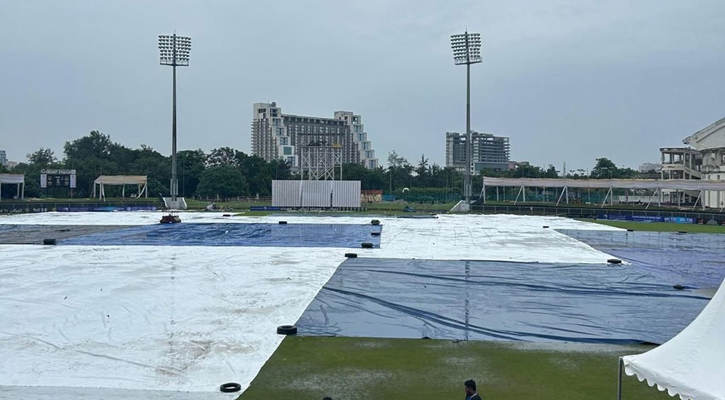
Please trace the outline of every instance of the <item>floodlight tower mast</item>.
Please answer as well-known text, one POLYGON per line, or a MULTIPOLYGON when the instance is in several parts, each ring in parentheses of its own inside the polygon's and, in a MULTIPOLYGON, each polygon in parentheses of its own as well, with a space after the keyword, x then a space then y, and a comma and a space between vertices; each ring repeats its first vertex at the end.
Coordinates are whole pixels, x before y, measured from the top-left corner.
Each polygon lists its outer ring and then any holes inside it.
POLYGON ((171 198, 172 204, 176 205, 178 193, 177 157, 176 154, 177 144, 176 101, 176 66, 188 66, 191 46, 191 37, 178 36, 174 33, 173 35, 159 35, 160 65, 172 66, 173 74, 172 127, 172 173, 170 185, 171 198))
POLYGON ((464 34, 451 35, 451 43, 455 65, 466 65, 466 81, 467 85, 466 104, 466 136, 465 153, 466 171, 464 185, 464 194, 466 203, 470 208, 470 199, 472 192, 471 174, 472 162, 472 142, 470 124, 470 64, 481 63, 482 59, 480 51, 481 45, 480 34, 476 33, 470 33, 466 31, 464 34))

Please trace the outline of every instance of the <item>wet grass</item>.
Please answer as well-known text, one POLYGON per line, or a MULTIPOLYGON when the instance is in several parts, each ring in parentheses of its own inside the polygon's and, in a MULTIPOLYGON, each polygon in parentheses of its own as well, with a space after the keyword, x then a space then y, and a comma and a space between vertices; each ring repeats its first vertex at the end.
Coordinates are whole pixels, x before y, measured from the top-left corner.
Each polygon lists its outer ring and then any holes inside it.
POLYGON ((632 229, 636 231, 674 232, 683 231, 690 233, 725 233, 725 226, 713 225, 689 224, 683 224, 663 222, 645 222, 623 221, 597 220, 586 219, 581 221, 592 222, 624 229, 632 229))
MULTIPOLYGON (((610 400, 616 397, 618 356, 646 351, 652 347, 567 344, 553 345, 542 345, 483 342, 457 342, 434 340, 298 337, 286 338, 273 356, 267 362, 249 388, 238 399, 277 399, 284 398, 317 399, 327 396, 337 399, 449 399, 464 398, 463 383, 467 378, 476 380, 483 398, 494 399, 527 399, 547 400, 577 399, 610 400)), ((670 398, 666 395, 631 377, 624 377, 624 398, 662 400, 670 398)))

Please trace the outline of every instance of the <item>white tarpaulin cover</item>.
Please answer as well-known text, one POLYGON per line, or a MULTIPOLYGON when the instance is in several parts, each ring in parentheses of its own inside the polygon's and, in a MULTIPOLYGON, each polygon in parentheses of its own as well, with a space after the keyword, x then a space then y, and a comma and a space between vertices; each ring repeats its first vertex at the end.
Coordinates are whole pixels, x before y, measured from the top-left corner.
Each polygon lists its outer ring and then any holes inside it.
POLYGON ((636 375, 640 381, 646 380, 650 386, 656 385, 659 390, 667 390, 671 396, 679 395, 683 400, 712 400, 725 399, 725 280, 719 290, 700 314, 689 326, 669 341, 646 353, 622 357, 626 375, 636 375))
MULTIPOLYGON (((342 262, 347 248, 281 247, 103 246, 52 246, 0 245, 0 399, 28 400, 209 399, 231 400, 239 395, 218 393, 222 382, 238 382, 245 390, 283 339, 275 330, 278 325, 295 323, 342 262)), ((555 230, 560 228, 613 230, 617 228, 554 217, 536 217, 497 215, 456 216, 443 214, 437 219, 380 218, 383 227, 382 248, 356 250, 362 258, 481 259, 578 263, 601 263, 612 257, 555 230)), ((0 218, 0 224, 21 225, 139 225, 158 224, 161 213, 129 212, 125 213, 51 213, 14 215, 0 218)), ((211 213, 180 213, 183 223, 278 223, 281 219, 293 224, 369 224, 370 217, 317 217, 285 215, 232 219, 211 213)))

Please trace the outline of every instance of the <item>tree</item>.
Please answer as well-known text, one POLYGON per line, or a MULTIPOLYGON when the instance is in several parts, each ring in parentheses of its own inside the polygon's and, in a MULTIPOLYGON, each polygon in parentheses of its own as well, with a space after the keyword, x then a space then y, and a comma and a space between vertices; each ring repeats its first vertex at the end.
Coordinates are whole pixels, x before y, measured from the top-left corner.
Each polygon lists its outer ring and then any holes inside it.
POLYGON ((544 178, 548 178, 552 179, 559 178, 559 175, 554 166, 550 164, 548 168, 544 174, 544 178))
POLYGON ((66 159, 71 159, 80 160, 92 157, 100 159, 108 159, 114 146, 120 146, 112 142, 109 136, 94 130, 87 136, 75 140, 71 142, 66 142, 64 146, 64 152, 66 159))
POLYGON ((200 149, 198 150, 191 150, 179 151, 177 154, 177 160, 179 171, 180 182, 179 187, 182 196, 184 197, 193 195, 196 191, 202 175, 205 169, 205 165, 207 158, 206 154, 200 149))
POLYGON ((41 167, 44 167, 56 163, 57 161, 52 150, 48 148, 41 148, 35 152, 27 155, 27 157, 29 164, 41 167))
POLYGON ((388 163, 389 167, 394 168, 401 168, 408 163, 407 159, 401 156, 399 156, 395 150, 393 150, 389 153, 388 158, 388 163))
POLYGON ((429 168, 428 159, 424 157, 426 156, 422 153, 421 158, 415 171, 418 176, 425 176, 429 173, 429 168))
POLYGON ((246 195, 247 184, 246 179, 242 175, 239 169, 231 166, 219 165, 207 169, 203 172, 196 192, 201 196, 208 197, 218 197, 223 199, 246 195))
POLYGON ((222 165, 227 166, 232 166, 236 167, 240 166, 238 153, 243 153, 229 147, 221 147, 223 148, 213 149, 207 158, 207 166, 218 166, 222 165))
POLYGON ((614 178, 618 177, 618 170, 615 163, 607 158, 597 158, 595 167, 591 171, 590 177, 594 179, 605 179, 614 178))

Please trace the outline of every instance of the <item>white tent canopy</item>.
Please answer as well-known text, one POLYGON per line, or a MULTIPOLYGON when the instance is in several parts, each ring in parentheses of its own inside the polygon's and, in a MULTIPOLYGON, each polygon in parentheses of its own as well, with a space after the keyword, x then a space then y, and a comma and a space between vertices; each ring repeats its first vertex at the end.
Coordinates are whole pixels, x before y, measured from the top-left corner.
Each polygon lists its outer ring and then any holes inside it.
POLYGON ((656 385, 659 390, 667 390, 671 396, 679 395, 682 400, 708 400, 725 399, 725 280, 719 290, 700 314, 693 322, 675 337, 658 347, 645 353, 623 357, 621 362, 627 375, 635 375, 641 381, 646 380, 650 386, 656 385))
POLYGON ((24 174, 0 174, 0 198, 1 200, 2 186, 4 184, 17 184, 17 197, 24 200, 25 178, 24 174))
POLYGON ((100 186, 99 187, 98 195, 99 199, 105 198, 105 185, 119 185, 123 186, 122 191, 122 196, 125 197, 125 185, 137 185, 138 189, 136 194, 136 198, 139 198, 143 195, 148 198, 147 181, 147 176, 136 176, 126 175, 110 176, 102 175, 94 180, 93 193, 92 197, 96 197, 96 185, 100 186))

